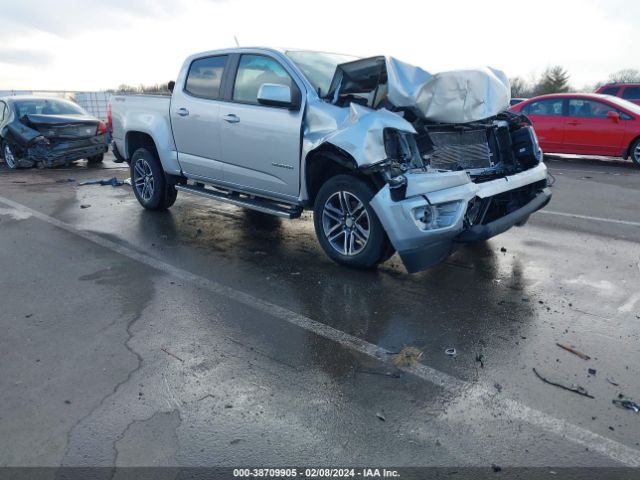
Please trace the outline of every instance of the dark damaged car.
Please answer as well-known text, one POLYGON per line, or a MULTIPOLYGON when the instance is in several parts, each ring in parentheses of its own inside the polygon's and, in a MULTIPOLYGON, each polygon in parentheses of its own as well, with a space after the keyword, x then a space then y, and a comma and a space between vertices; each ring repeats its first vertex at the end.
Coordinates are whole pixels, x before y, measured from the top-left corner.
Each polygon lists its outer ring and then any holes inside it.
POLYGON ((91 115, 75 103, 60 98, 43 98, 30 96, 0 97, 0 155, 9 169, 35 167, 50 167, 86 158, 89 163, 101 163, 108 148, 106 138, 107 130, 104 123, 91 115))

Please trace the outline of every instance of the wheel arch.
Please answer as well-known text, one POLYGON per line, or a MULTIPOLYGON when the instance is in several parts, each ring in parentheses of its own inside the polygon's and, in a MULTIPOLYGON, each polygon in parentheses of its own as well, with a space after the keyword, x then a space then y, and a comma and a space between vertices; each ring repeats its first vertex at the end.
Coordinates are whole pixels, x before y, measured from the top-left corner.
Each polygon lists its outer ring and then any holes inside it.
POLYGON ((351 174, 371 182, 373 186, 378 188, 382 186, 373 175, 366 175, 360 170, 356 161, 349 153, 338 147, 330 143, 325 143, 308 153, 305 160, 304 179, 306 190, 308 204, 313 205, 319 191, 323 184, 336 175, 345 174, 351 174))

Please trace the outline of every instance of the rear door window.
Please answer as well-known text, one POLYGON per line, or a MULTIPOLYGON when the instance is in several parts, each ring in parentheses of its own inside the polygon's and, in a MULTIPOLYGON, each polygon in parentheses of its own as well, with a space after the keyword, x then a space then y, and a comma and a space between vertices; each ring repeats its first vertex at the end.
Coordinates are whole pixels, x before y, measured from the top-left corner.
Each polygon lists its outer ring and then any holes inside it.
POLYGON ((190 66, 185 85, 185 91, 193 96, 206 99, 219 99, 224 70, 227 60, 227 55, 219 56, 207 57, 194 60, 190 66))
POLYGON ((545 99, 533 102, 523 107, 522 112, 527 115, 552 116, 563 116, 563 98, 555 98, 553 99, 545 99))
POLYGON ((624 99, 631 100, 639 100, 640 98, 640 86, 629 86, 624 88, 622 95, 623 100, 624 99))
POLYGON ((597 101, 581 99, 569 99, 569 116, 575 117, 592 118, 607 118, 607 113, 610 111, 617 111, 617 109, 607 104, 597 101))

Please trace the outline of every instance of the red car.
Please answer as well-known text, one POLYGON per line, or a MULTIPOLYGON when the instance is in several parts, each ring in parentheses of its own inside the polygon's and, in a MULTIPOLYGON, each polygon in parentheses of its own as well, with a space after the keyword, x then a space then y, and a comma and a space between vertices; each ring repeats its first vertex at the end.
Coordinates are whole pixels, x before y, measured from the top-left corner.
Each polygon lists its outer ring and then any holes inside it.
POLYGON ((640 167, 640 106, 614 96, 597 94, 576 94, 566 93, 539 96, 520 103, 510 108, 511 111, 524 113, 534 125, 542 150, 548 153, 560 153, 611 156, 630 158, 640 167))
POLYGON ((616 96, 624 99, 636 104, 640 105, 640 83, 613 83, 600 86, 595 93, 616 96))

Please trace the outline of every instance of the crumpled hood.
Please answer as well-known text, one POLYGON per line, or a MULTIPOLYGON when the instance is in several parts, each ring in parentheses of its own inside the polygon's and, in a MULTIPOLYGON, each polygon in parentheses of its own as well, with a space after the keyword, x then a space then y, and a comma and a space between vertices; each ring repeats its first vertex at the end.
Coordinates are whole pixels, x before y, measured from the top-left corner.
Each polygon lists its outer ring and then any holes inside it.
POLYGON ((387 99, 396 107, 409 108, 417 115, 429 121, 445 123, 465 123, 485 119, 508 109, 510 100, 510 85, 507 77, 502 71, 487 67, 478 69, 458 70, 433 74, 419 67, 401 61, 393 57, 370 57, 339 65, 332 83, 332 91, 355 91, 358 85, 366 89, 376 78, 387 82, 387 99))
POLYGON ((488 67, 477 69, 457 70, 438 73, 432 75, 422 69, 398 61, 391 57, 387 59, 389 101, 398 107, 412 107, 426 120, 445 123, 465 123, 485 119, 508 109, 510 100, 510 83, 504 72, 488 67))

